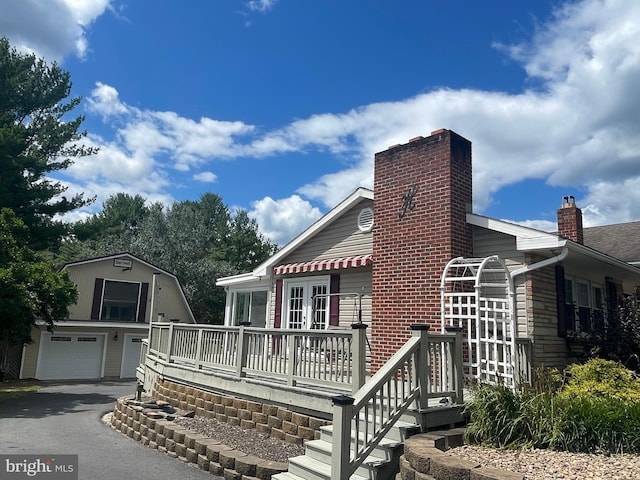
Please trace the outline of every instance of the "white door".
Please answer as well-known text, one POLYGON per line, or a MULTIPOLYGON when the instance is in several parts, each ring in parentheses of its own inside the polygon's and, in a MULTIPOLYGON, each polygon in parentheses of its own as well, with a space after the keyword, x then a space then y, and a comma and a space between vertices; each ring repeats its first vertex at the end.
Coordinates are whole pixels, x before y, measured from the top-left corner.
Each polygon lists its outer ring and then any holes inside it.
POLYGON ((36 378, 42 380, 93 379, 101 378, 103 374, 105 334, 89 333, 85 334, 77 333, 60 333, 52 334, 43 332, 41 336, 38 360, 36 371, 36 378))
POLYGON ((328 313, 327 309, 328 303, 327 297, 328 289, 328 280, 324 279, 320 280, 311 280, 305 281, 287 282, 286 311, 286 324, 285 328, 292 329, 326 329, 328 322, 328 313))
POLYGON ((136 375, 136 369, 140 362, 140 352, 142 340, 147 335, 131 334, 125 334, 124 337, 122 360, 120 378, 134 378, 136 375))

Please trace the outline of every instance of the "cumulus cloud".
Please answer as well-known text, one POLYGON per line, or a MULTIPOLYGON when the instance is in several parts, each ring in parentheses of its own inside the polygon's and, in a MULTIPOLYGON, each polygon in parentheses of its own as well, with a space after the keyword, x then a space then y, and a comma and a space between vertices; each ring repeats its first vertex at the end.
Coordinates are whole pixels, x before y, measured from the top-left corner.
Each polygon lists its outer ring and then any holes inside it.
POLYGON ((270 197, 266 197, 252 203, 252 209, 247 213, 250 217, 255 219, 260 227, 260 231, 267 238, 280 245, 285 244, 309 225, 321 217, 322 213, 317 207, 313 207, 310 202, 303 199, 299 195, 294 195, 288 198, 275 200, 270 197))
POLYGON ((331 208, 358 185, 371 186, 374 153, 440 127, 452 128, 474 141, 474 206, 480 213, 490 205, 493 194, 504 186, 532 178, 545 180, 549 185, 579 187, 588 193, 579 202, 583 207, 586 225, 640 218, 640 206, 635 195, 640 179, 640 121, 640 35, 640 2, 618 0, 586 0, 567 4, 555 10, 552 22, 540 26, 529 43, 498 47, 520 64, 529 76, 529 84, 537 86, 516 94, 465 89, 461 90, 437 89, 405 100, 367 105, 345 113, 315 115, 266 134, 262 141, 298 149, 317 148, 332 153, 349 153, 354 161, 343 170, 326 175, 300 188, 298 192, 331 208), (629 192, 626 199, 618 199, 620 191, 629 192))
POLYGON ((210 172, 206 171, 208 172, 201 172, 192 176, 193 179, 200 182, 209 183, 214 183, 217 181, 217 177, 214 173, 210 172))
POLYGON ((81 58, 85 56, 89 47, 86 35, 86 31, 95 20, 110 8, 110 0, 3 0, 0 18, 0 32, 11 39, 12 45, 20 51, 32 52, 50 61, 55 60, 59 61, 70 54, 74 54, 81 58))
MULTIPOLYGON (((553 186, 580 188, 586 194, 577 200, 585 215, 585 226, 640 219, 640 81, 640 2, 633 0, 581 0, 558 6, 549 22, 540 25, 528 43, 495 46, 520 65, 529 77, 522 91, 514 93, 468 89, 437 88, 403 100, 363 105, 345 112, 321 112, 268 131, 243 122, 209 118, 191 119, 176 113, 134 108, 121 99, 116 88, 99 82, 89 98, 89 111, 115 123, 113 139, 90 139, 102 148, 98 162, 78 162, 70 173, 89 185, 123 186, 125 192, 137 187, 145 195, 160 195, 163 188, 171 184, 170 170, 199 171, 215 161, 266 157, 295 152, 316 152, 339 157, 344 167, 298 187, 290 197, 278 199, 266 197, 253 203, 250 213, 268 238, 283 244, 320 216, 319 205, 328 210, 359 186, 372 187, 374 153, 442 127, 456 130, 474 142, 474 207, 480 214, 491 204, 493 196, 500 188, 528 179, 541 179, 553 186)), ((105 0, 86 12, 60 0, 56 4, 64 25, 71 18, 91 22, 109 3, 105 0)), ((59 38, 42 39, 43 46, 50 40, 53 51, 69 51, 69 41, 61 32, 59 38)), ((263 12, 274 6, 272 1, 248 2, 247 7, 263 12)), ((40 5, 34 0, 9 1, 14 16, 22 3, 40 5)), ((532 219, 527 224, 551 231, 550 224, 532 219)), ((203 182, 212 176, 199 172, 192 177, 203 182)))

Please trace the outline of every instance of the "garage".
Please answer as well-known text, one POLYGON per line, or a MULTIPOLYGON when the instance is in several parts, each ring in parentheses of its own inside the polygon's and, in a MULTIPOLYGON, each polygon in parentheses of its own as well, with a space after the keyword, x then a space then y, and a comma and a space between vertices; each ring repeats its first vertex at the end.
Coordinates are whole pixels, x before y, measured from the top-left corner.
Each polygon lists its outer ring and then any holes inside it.
POLYGON ((142 339, 148 335, 130 334, 125 334, 121 367, 120 378, 135 378, 136 374, 136 369, 140 362, 140 352, 142 343, 142 339))
POLYGON ((36 378, 42 380, 94 379, 101 378, 103 373, 105 334, 91 333, 68 333, 64 332, 53 334, 43 332, 41 336, 39 353, 36 371, 36 378))

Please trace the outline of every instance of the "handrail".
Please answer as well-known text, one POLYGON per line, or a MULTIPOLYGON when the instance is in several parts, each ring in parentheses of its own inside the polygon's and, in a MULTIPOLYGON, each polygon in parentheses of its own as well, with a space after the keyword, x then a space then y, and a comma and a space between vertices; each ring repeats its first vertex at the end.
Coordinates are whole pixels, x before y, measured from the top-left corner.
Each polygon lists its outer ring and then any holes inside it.
POLYGON ((350 477, 371 453, 405 412, 412 407, 421 412, 427 410, 429 398, 448 397, 454 402, 462 402, 462 360, 461 356, 462 334, 460 330, 449 333, 429 335, 429 325, 412 325, 412 336, 363 387, 351 397, 342 395, 333 398, 334 409, 333 420, 332 460, 331 479, 338 480, 350 477))
POLYGON ((149 346, 147 355, 153 362, 175 366, 187 370, 219 372, 239 378, 249 376, 271 382, 278 381, 290 386, 301 384, 322 386, 349 393, 357 391, 365 382, 366 372, 366 325, 353 323, 351 331, 332 330, 269 329, 246 326, 221 326, 156 322, 150 325, 149 346))

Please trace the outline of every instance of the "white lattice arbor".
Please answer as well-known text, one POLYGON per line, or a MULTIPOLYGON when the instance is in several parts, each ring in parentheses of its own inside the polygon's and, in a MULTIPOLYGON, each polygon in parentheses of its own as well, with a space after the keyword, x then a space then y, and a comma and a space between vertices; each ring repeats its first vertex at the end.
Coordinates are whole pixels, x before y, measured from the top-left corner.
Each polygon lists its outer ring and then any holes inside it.
POLYGON ((513 309, 514 289, 512 280, 504 261, 496 255, 484 258, 455 258, 448 263, 443 272, 441 282, 442 330, 450 326, 461 327, 464 339, 463 352, 463 361, 465 376, 489 383, 502 383, 512 386, 519 384, 516 345, 516 327, 513 309))

